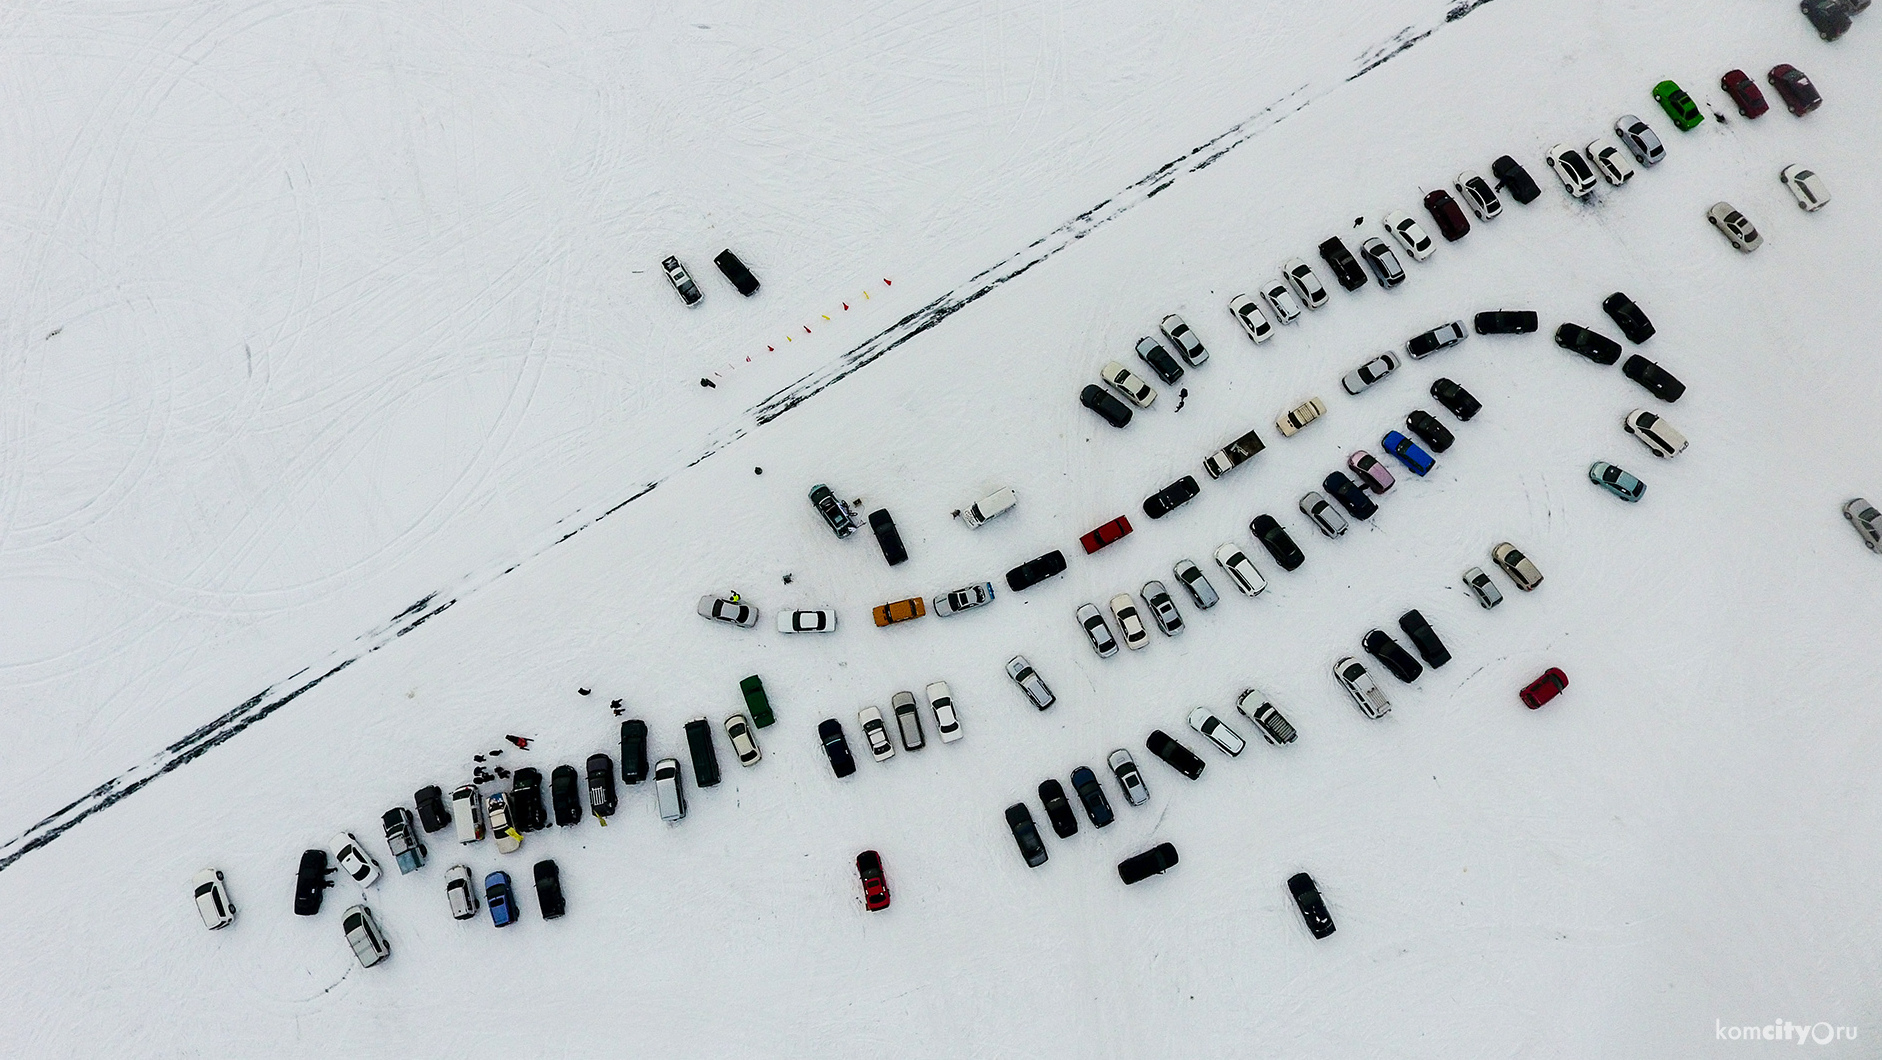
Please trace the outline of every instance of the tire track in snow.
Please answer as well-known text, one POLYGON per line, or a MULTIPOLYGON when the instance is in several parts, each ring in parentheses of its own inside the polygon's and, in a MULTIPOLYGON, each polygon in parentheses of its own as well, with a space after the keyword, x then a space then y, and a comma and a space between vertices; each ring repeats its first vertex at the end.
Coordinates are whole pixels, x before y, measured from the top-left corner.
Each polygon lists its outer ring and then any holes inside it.
POLYGON ((698 457, 644 485, 627 498, 595 514, 579 511, 561 519, 519 560, 464 576, 455 588, 430 593, 316 665, 304 667, 57 810, 0 845, 0 872, 65 834, 92 815, 110 807, 168 773, 200 758, 367 656, 391 644, 470 595, 626 507, 668 480, 732 445, 752 431, 780 417, 1052 257, 1072 247, 1095 230, 1154 197, 1184 177, 1203 170, 1274 125, 1373 70, 1492 0, 1463 0, 1446 11, 1443 22, 1425 28, 1409 27, 1361 56, 1349 73, 1326 82, 1298 87, 1250 117, 1166 163, 837 357, 759 402, 737 420, 713 432, 698 457))

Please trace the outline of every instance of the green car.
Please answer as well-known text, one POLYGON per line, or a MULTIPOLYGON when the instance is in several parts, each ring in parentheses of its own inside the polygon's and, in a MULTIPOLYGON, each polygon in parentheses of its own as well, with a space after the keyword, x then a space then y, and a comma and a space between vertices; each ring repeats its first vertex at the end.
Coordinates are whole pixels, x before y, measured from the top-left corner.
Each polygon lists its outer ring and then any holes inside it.
POLYGON ((759 675, 752 675, 740 681, 740 687, 753 723, 758 728, 768 727, 774 723, 775 718, 759 675))
POLYGON ((1704 121, 1704 116, 1689 96, 1672 80, 1665 80, 1655 86, 1652 93, 1654 97, 1680 131, 1689 131, 1704 121))

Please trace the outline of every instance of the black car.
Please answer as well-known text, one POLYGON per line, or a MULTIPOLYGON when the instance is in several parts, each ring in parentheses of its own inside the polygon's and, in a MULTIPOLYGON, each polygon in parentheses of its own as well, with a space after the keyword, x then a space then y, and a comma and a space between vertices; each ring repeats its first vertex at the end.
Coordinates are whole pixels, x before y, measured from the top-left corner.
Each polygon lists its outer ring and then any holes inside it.
POLYGON ((1623 373, 1659 398, 1670 403, 1677 401, 1685 391, 1685 385, 1662 367, 1638 355, 1631 355, 1622 367, 1623 373))
POLYGON ((1024 803, 1016 803, 1005 810, 1006 820, 1022 855, 1029 867, 1037 867, 1048 861, 1048 854, 1028 808, 1024 803))
POLYGON ((1440 377, 1430 387, 1430 394, 1461 421, 1469 421, 1482 409, 1481 403, 1467 390, 1459 384, 1448 378, 1440 377))
POLYGON ((1118 874, 1126 885, 1133 884, 1154 875, 1160 874, 1178 863, 1178 854, 1172 843, 1164 842, 1146 851, 1126 859, 1118 864, 1118 874))
POLYGON ((1127 427, 1132 417, 1131 409, 1103 388, 1093 384, 1084 387, 1080 395, 1080 403, 1098 414, 1114 427, 1119 428, 1127 427))
POLYGON ((1602 308, 1621 330, 1627 339, 1634 344, 1644 343, 1655 334, 1656 329, 1642 309, 1624 293, 1616 291, 1603 301, 1602 308))
POLYGON ((834 494, 826 484, 817 484, 809 493, 809 499, 832 530, 841 539, 853 535, 859 527, 854 515, 849 506, 834 494))
POLYGON ((1364 637, 1363 644, 1366 651, 1377 659, 1401 681, 1409 683, 1421 675, 1424 667, 1383 630, 1373 629, 1364 637))
POLYGON ((551 775, 551 798, 556 824, 560 827, 572 826, 580 821, 582 814, 580 779, 574 767, 564 764, 555 768, 551 775))
POLYGON ((1474 318, 1474 328, 1478 334, 1524 334, 1536 332, 1539 327, 1538 315, 1533 311, 1517 311, 1504 310, 1477 313, 1474 318))
POLYGON ((1365 491, 1353 483, 1345 474, 1336 471, 1328 475, 1323 482, 1323 488, 1344 508, 1356 519, 1363 520, 1370 518, 1378 508, 1365 491))
POLYGON ((1424 442, 1429 450, 1436 453, 1444 453, 1454 444, 1455 438, 1452 432, 1433 415, 1423 410, 1415 410, 1406 417, 1407 427, 1424 442))
POLYGON ((705 718, 696 718, 686 723, 684 729, 695 773, 696 785, 701 788, 713 787, 720 783, 721 777, 712 736, 712 727, 705 718))
POLYGON ((827 719, 819 724, 819 737, 834 773, 839 778, 848 777, 855 772, 856 766, 841 725, 837 719, 827 719))
POLYGON ((1451 660, 1451 654, 1428 622, 1417 609, 1412 609, 1404 613, 1398 621, 1399 626, 1428 665, 1434 669, 1441 667, 1451 660))
POLYGON ((1350 292, 1365 286, 1368 281, 1366 272, 1355 257, 1337 236, 1330 238, 1319 245, 1319 253, 1343 288, 1350 292))
POLYGON ((1063 573, 1067 568, 1063 551, 1054 550, 1009 570, 1005 577, 1010 590, 1015 592, 1022 591, 1047 579, 1063 573))
POLYGON ((536 889, 541 915, 544 920, 552 920, 565 915, 566 906, 560 885, 558 866, 554 860, 546 859, 535 863, 533 869, 536 889))
POLYGON ((1198 779, 1206 763, 1186 747, 1158 728, 1149 734, 1146 745, 1152 753, 1192 780, 1198 779))
POLYGON ((1184 375, 1184 369, 1163 345, 1150 338, 1146 338, 1137 345, 1137 351, 1140 357, 1165 384, 1174 384, 1184 375))
POLYGON ((1556 328, 1553 341, 1560 347, 1583 356, 1596 364, 1611 365, 1618 361, 1623 349, 1617 342, 1589 329, 1573 323, 1565 323, 1556 328))
POLYGON ((1055 833, 1060 838, 1068 838, 1077 832, 1078 824, 1062 785, 1054 778, 1040 784, 1037 791, 1055 833))
POLYGON ((328 852, 323 849, 306 849, 301 857, 297 877, 293 908, 296 915, 305 916, 316 915, 321 909, 325 889, 334 886, 329 878, 333 870, 328 867, 328 852))
POLYGON ((1528 173, 1512 156, 1504 155, 1496 159, 1492 165, 1492 170, 1499 182, 1499 186, 1506 190, 1519 204, 1527 205, 1539 196, 1540 190, 1528 173))
POLYGON ((907 560, 908 556, 892 517, 887 509, 877 509, 869 514, 869 522, 885 560, 891 566, 899 565, 907 560))
POLYGON ((536 768, 525 767, 514 771, 510 805, 514 826, 521 832, 532 832, 548 826, 549 817, 542 798, 542 776, 536 768))
POLYGON ((1080 766, 1072 771, 1071 778, 1074 790, 1080 799, 1094 828, 1102 828, 1114 822, 1114 813, 1105 794, 1094 773, 1089 767, 1080 766))
POLYGON ((590 755, 586 762, 586 773, 591 811, 598 817, 604 818, 614 814, 618 803, 614 781, 613 761, 603 752, 590 755))
POLYGON ((1336 929, 1313 878, 1303 871, 1290 878, 1287 884, 1310 931, 1316 939, 1322 939, 1333 933, 1336 929))
POLYGON ((645 722, 639 719, 628 719, 621 723, 621 775, 624 782, 631 785, 640 783, 648 776, 647 737, 647 727, 645 722))
POLYGON ((725 277, 730 281, 741 294, 748 297, 754 294, 760 287, 759 282, 746 266, 730 249, 725 249, 713 259, 714 263, 725 277))
MULTIPOLYGON (((1859 9, 1846 0, 1801 0, 1800 8, 1824 41, 1834 41, 1844 34, 1852 24, 1851 14, 1859 9)), ((1868 6, 1866 0, 1861 6, 1868 6)))
POLYGON ((1142 509, 1150 519, 1159 519, 1196 497, 1200 492, 1200 487, 1194 476, 1186 475, 1167 486, 1143 502, 1142 509))
POLYGON ((452 824, 453 819, 440 787, 433 785, 418 790, 415 794, 415 801, 419 819, 426 834, 438 832, 452 824))
POLYGON ((1304 561, 1304 555, 1282 526, 1271 515, 1263 514, 1254 518, 1250 524, 1251 533, 1259 540, 1282 569, 1289 572, 1297 569, 1304 561))
POLYGON ((1453 321, 1413 337, 1406 343, 1406 352, 1412 359, 1419 359, 1439 350, 1461 343, 1467 335, 1460 321, 1453 321))

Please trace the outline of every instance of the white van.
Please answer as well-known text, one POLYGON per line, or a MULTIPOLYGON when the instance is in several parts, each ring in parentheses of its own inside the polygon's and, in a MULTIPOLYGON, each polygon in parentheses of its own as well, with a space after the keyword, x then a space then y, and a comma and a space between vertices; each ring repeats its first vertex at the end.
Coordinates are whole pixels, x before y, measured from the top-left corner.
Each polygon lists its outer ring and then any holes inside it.
POLYGON ((483 840, 485 833, 485 827, 482 798, 476 786, 469 783, 454 790, 452 797, 453 819, 460 844, 474 843, 483 840))
POLYGON ((1017 494, 1011 487, 999 489, 978 501, 962 512, 963 521, 971 528, 977 528, 986 522, 1005 513, 1017 505, 1017 494))
POLYGON ((677 822, 685 817, 687 811, 679 762, 672 757, 657 761, 653 773, 655 789, 661 818, 668 823, 677 822))

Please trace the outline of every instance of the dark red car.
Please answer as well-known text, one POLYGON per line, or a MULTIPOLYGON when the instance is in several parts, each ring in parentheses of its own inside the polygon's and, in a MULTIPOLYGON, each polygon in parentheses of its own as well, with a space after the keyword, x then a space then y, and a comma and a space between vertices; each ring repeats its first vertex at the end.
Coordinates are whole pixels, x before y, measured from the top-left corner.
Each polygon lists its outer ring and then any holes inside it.
POLYGON ((1470 225, 1462 208, 1448 192, 1440 189, 1431 192, 1424 198, 1424 205, 1435 221, 1442 235, 1449 241, 1458 241, 1470 231, 1470 225))
POLYGON ((1522 700, 1529 709, 1536 709, 1550 701, 1567 688, 1568 680, 1562 669, 1551 667, 1544 674, 1521 691, 1520 695, 1522 700))
POLYGON ((1086 554, 1092 554, 1130 534, 1133 530, 1126 516, 1121 516, 1098 527, 1080 538, 1086 554))
POLYGON ((1721 79, 1721 87, 1729 94, 1736 104, 1742 116, 1751 119, 1755 119, 1768 111, 1769 107, 1761 90, 1756 84, 1743 70, 1735 69, 1726 73, 1721 79))
POLYGON ((866 906, 870 911, 878 911, 886 908, 890 905, 891 897, 882 868, 879 854, 873 850, 866 850, 857 856, 856 865, 864 887, 866 906))
POLYGON ((1793 114, 1800 117, 1821 105, 1822 98, 1807 76, 1790 64, 1779 64, 1769 71, 1768 80, 1793 114))

